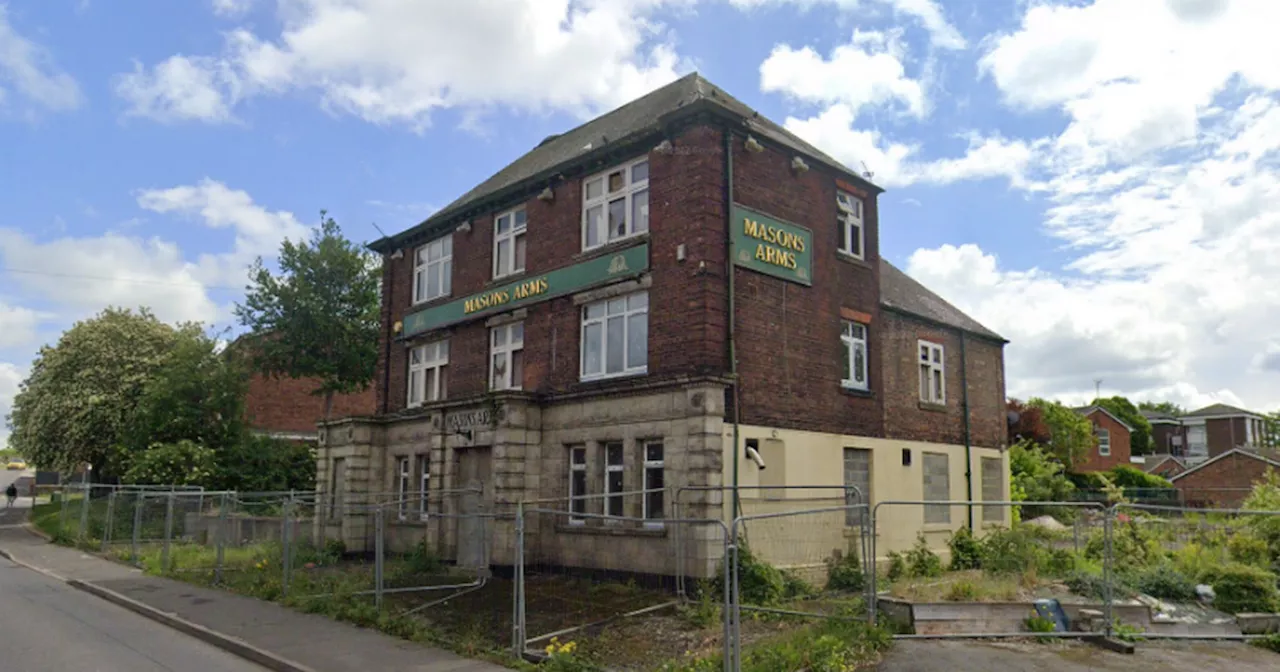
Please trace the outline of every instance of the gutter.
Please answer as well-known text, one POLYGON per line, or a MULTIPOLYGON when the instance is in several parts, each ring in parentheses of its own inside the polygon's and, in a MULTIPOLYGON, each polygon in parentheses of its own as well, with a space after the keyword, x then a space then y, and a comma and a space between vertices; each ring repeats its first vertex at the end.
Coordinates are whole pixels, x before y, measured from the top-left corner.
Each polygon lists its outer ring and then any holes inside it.
POLYGON ((970 531, 974 530, 973 504, 974 498, 972 463, 971 418, 968 389, 965 332, 960 332, 960 339, 962 398, 965 456, 966 463, 965 472, 968 504, 967 509, 967 521, 970 531))
POLYGON ((726 265, 728 278, 728 318, 727 322, 730 365, 730 376, 733 388, 733 406, 732 491, 731 520, 737 520, 739 508, 740 436, 741 398, 736 351, 736 331, 735 248, 732 232, 732 216, 731 212, 734 199, 733 158, 733 129, 728 122, 722 126, 723 139, 724 193, 725 203, 724 208, 725 232, 727 247, 726 265))

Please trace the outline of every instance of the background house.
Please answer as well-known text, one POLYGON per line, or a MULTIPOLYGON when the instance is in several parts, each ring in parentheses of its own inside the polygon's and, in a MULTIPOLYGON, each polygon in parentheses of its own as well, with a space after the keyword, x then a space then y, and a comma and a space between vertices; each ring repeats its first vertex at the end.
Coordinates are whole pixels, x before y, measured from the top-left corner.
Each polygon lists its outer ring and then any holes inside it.
MULTIPOLYGON (((1186 465, 1194 465, 1238 448, 1267 452, 1275 449, 1266 431, 1266 419, 1261 414, 1224 404, 1214 404, 1179 416, 1153 411, 1141 411, 1151 424, 1154 447, 1156 455, 1171 455, 1181 458, 1186 465)), ((1159 462, 1148 461, 1147 470, 1151 471, 1159 462)))
MULTIPOLYGON (((1187 443, 1186 438, 1186 428, 1177 416, 1159 411, 1141 410, 1140 412, 1148 421, 1152 428, 1153 453, 1157 455, 1169 455, 1179 457, 1185 456, 1187 443)), ((1155 461, 1149 460, 1147 464, 1148 471, 1161 461, 1155 461)))
POLYGON ((1280 460, 1250 450, 1235 448, 1174 475, 1170 479, 1179 492, 1184 505, 1200 508, 1214 508, 1235 509, 1241 506, 1257 482, 1263 479, 1269 470, 1280 468, 1280 460))
POLYGON ((1130 464, 1131 450, 1130 440, 1134 429, 1101 406, 1088 406, 1072 409, 1090 420, 1094 425, 1095 445, 1083 458, 1072 465, 1072 470, 1078 473, 1084 473, 1108 470, 1116 466, 1130 464))

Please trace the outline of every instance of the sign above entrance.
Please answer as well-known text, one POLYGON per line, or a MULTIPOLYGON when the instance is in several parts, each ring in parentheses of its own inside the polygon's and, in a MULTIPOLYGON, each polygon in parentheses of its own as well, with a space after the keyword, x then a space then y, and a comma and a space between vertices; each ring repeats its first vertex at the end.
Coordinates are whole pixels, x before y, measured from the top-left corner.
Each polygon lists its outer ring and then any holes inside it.
POLYGON ((406 316, 403 321, 403 336, 411 336, 472 319, 578 292, 596 285, 636 276, 649 268, 649 247, 646 242, 626 249, 484 291, 458 300, 424 309, 406 316))
POLYGON ((778 220, 735 203, 731 210, 731 223, 736 265, 744 268, 808 286, 812 285, 812 232, 807 228, 778 220))
POLYGON ((485 408, 468 412, 456 413, 451 413, 446 416, 446 428, 451 432, 458 432, 484 426, 493 425, 493 413, 490 408, 485 408))

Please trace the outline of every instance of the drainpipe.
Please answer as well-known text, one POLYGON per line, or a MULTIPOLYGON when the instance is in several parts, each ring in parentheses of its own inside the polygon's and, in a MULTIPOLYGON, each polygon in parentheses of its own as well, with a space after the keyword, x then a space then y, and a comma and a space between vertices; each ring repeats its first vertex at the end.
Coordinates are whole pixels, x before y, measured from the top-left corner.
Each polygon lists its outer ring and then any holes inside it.
POLYGON ((389 409, 389 388, 391 343, 393 339, 394 309, 394 273, 392 261, 389 257, 384 257, 385 268, 383 285, 386 295, 386 303, 388 307, 386 328, 386 345, 384 355, 384 375, 382 383, 383 390, 382 399, 382 406, 378 411, 385 414, 389 409))
POLYGON ((732 157, 733 141, 732 127, 726 123, 723 127, 723 134, 725 210, 724 214, 726 226, 728 291, 728 318, 727 322, 730 365, 730 374, 732 379, 734 408, 733 416, 732 487, 731 520, 738 518, 739 502, 740 430, 741 402, 736 352, 736 340, 735 336, 736 312, 735 271, 734 261, 736 252, 732 232, 732 219, 731 210, 734 199, 733 161, 732 157))
POLYGON ((973 498, 974 494, 972 472, 971 445, 971 425, 967 373, 966 348, 966 340, 964 332, 960 332, 961 377, 962 389, 962 398, 965 457, 966 462, 965 471, 968 504, 967 509, 967 522, 970 530, 974 531, 973 504, 973 498))

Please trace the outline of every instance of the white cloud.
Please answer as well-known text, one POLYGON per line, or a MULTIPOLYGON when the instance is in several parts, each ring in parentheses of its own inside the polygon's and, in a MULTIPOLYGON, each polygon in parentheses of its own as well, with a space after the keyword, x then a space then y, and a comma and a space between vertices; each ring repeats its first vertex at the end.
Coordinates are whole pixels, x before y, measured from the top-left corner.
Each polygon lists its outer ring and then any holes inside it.
POLYGON ((0 3, 0 104, 10 98, 5 87, 9 87, 24 99, 38 106, 56 111, 73 109, 79 106, 83 99, 79 86, 72 77, 58 68, 47 49, 18 34, 10 22, 7 7, 0 3))
POLYGON ((761 90, 767 93, 780 92, 807 103, 842 104, 856 115, 863 107, 882 106, 891 102, 901 103, 909 113, 919 118, 926 114, 926 101, 922 82, 907 77, 903 63, 905 49, 898 34, 855 31, 850 43, 836 47, 827 59, 809 47, 794 49, 788 45, 777 45, 760 67, 761 90))
POLYGON ((211 123, 222 123, 234 121, 232 107, 239 101, 241 88, 240 77, 228 63, 215 58, 175 55, 148 70, 137 62, 133 72, 117 76, 113 87, 117 95, 129 103, 128 114, 164 122, 196 120, 211 123))
POLYGON ((690 4, 694 0, 525 0, 447 3, 426 3, 413 0, 295 0, 282 6, 283 30, 277 35, 260 35, 241 28, 229 34, 223 54, 197 57, 175 56, 150 69, 140 69, 121 78, 118 91, 140 115, 217 122, 229 120, 238 101, 250 96, 307 91, 317 92, 326 108, 377 123, 401 123, 419 128, 429 123, 433 111, 450 108, 482 109, 499 104, 526 111, 566 110, 586 117, 632 99, 675 78, 684 68, 662 26, 649 18, 657 8, 690 4))
POLYGON ((251 258, 260 255, 272 256, 277 252, 281 241, 287 238, 297 241, 307 238, 308 230, 292 213, 281 211, 272 212, 254 202, 246 191, 229 189, 225 184, 206 178, 195 185, 181 186, 165 189, 143 190, 138 196, 138 205, 146 210, 163 214, 179 213, 200 218, 205 225, 216 229, 231 228, 236 234, 234 254, 251 258))
POLYGON ((47 317, 36 311, 20 306, 11 306, 0 302, 0 349, 15 347, 28 346, 36 340, 36 330, 40 322, 47 317))
MULTIPOLYGON (((939 3, 932 0, 870 0, 870 4, 886 5, 895 12, 915 19, 929 32, 932 44, 937 47, 952 50, 965 48, 967 42, 957 29, 949 23, 939 3)), ((729 0, 730 4, 744 10, 760 7, 789 5, 804 9, 827 5, 833 6, 851 14, 857 11, 863 13, 867 11, 865 0, 729 0)))
POLYGON ((215 14, 220 16, 229 17, 237 17, 247 13, 253 4, 255 0, 212 0, 212 7, 215 14))
POLYGON ((12 409, 13 400, 20 388, 21 381, 25 379, 26 371, 11 363, 5 362, 0 362, 0 448, 6 447, 10 433, 8 427, 7 418, 12 409))

